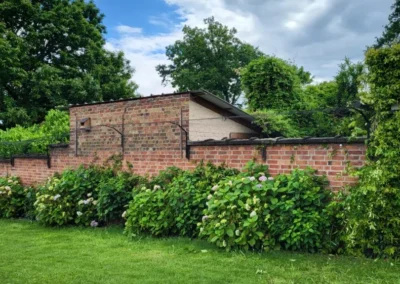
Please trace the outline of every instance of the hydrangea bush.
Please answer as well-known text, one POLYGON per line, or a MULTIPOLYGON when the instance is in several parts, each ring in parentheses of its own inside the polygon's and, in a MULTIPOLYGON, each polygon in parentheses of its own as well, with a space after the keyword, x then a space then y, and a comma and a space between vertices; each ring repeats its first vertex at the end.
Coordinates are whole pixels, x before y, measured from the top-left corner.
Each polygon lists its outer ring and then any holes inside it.
POLYGON ((236 175, 239 171, 228 168, 224 165, 218 166, 200 163, 194 171, 172 171, 176 175, 164 182, 159 178, 167 177, 171 170, 164 172, 154 179, 158 184, 151 182, 148 187, 143 187, 135 194, 134 198, 130 204, 126 216, 127 220, 126 225, 126 233, 133 235, 144 232, 157 236, 161 235, 165 236, 172 235, 176 235, 194 237, 198 236, 197 222, 201 221, 202 212, 205 207, 207 197, 212 191, 212 185, 219 180, 232 175, 236 175))
POLYGON ((274 179, 263 172, 255 173, 251 176, 247 173, 223 180, 214 186, 215 192, 208 197, 209 201, 202 220, 198 225, 201 231, 200 236, 207 238, 210 242, 227 249, 236 248, 264 250, 275 248, 282 248, 292 250, 315 251, 323 248, 323 241, 329 230, 329 217, 325 207, 329 204, 331 192, 325 189, 326 181, 325 177, 317 177, 312 169, 302 170, 296 169, 290 175, 279 175, 274 179))
POLYGON ((28 218, 32 218, 32 207, 34 202, 35 196, 34 189, 29 187, 25 188, 22 186, 18 177, 11 176, 9 177, 0 177, 0 217, 7 218, 18 218, 23 217, 28 218))

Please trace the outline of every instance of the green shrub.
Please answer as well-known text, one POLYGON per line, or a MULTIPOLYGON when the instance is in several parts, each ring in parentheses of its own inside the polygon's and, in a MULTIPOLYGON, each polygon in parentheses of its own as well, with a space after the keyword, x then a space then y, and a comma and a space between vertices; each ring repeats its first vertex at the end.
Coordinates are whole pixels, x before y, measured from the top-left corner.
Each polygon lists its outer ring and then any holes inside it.
POLYGON ((279 175, 274 179, 270 178, 264 173, 258 173, 252 176, 244 174, 221 181, 213 195, 209 197, 208 205, 200 227, 200 236, 205 237, 211 242, 218 246, 228 248, 261 249, 282 248, 292 250, 314 251, 323 247, 322 242, 329 227, 329 218, 325 208, 329 203, 330 191, 323 189, 326 182, 324 178, 315 176, 313 170, 294 170, 290 175, 279 175))
POLYGON ((60 175, 56 175, 52 178, 43 186, 39 190, 35 204, 36 214, 37 219, 44 224, 49 225, 63 225, 72 224, 88 226, 88 225, 95 226, 112 222, 118 222, 123 221, 123 213, 132 198, 132 189, 139 184, 147 183, 145 178, 126 172, 116 172, 110 167, 106 167, 91 166, 87 168, 82 166, 75 170, 66 170, 60 175))
POLYGON ((193 237, 197 236, 197 223, 201 220, 202 212, 205 207, 206 200, 212 189, 213 185, 225 177, 237 174, 236 170, 230 169, 223 166, 215 166, 211 164, 205 165, 201 162, 194 171, 182 171, 174 169, 170 169, 162 173, 153 179, 157 182, 150 182, 148 187, 143 187, 135 194, 134 198, 130 204, 127 212, 126 233, 134 235, 145 232, 156 236, 177 235, 193 237))
POLYGON ((133 197, 132 193, 132 189, 138 185, 146 182, 146 179, 136 175, 132 175, 131 173, 124 172, 120 172, 114 177, 107 179, 103 179, 99 184, 96 189, 98 193, 97 212, 98 220, 106 222, 113 222, 117 221, 122 220, 122 215, 130 201, 131 201, 133 197))
POLYGON ((87 169, 81 166, 76 170, 66 170, 61 175, 57 175, 50 179, 44 186, 40 187, 35 204, 36 214, 37 219, 42 223, 48 225, 64 225, 68 224, 89 225, 91 221, 96 220, 97 209, 96 209, 98 194, 96 189, 98 185, 103 179, 107 179, 112 177, 112 171, 97 167, 92 166, 87 169))
POLYGON ((32 218, 32 208, 34 201, 35 197, 34 188, 24 188, 21 184, 19 178, 12 176, 9 177, 0 177, 0 217, 7 218, 18 218, 23 217, 28 218, 32 218))

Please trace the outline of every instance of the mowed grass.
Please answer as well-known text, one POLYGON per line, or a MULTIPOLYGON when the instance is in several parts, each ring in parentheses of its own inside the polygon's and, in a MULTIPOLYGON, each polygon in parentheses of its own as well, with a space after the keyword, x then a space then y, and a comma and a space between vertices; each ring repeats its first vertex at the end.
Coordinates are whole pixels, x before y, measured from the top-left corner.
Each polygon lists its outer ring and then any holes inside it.
POLYGON ((257 253, 225 252, 203 241, 180 238, 157 239, 151 238, 139 238, 129 241, 120 228, 48 228, 26 221, 18 221, 0 220, 0 283, 170 283, 400 283, 400 263, 395 261, 371 260, 360 258, 342 257, 284 252, 257 253))

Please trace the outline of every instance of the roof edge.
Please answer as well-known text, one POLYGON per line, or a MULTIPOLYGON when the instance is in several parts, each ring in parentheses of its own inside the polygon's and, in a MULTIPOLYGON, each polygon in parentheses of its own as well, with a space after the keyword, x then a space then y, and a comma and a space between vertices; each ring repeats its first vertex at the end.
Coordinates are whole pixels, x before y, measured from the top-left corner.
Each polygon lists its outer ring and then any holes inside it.
POLYGON ((194 146, 213 146, 246 145, 280 145, 287 144, 296 145, 319 144, 343 144, 341 143, 350 144, 363 144, 367 141, 367 137, 359 137, 355 138, 349 137, 316 137, 294 138, 285 138, 280 137, 276 138, 265 138, 257 139, 259 138, 243 139, 236 139, 214 140, 210 139, 202 141, 189 141, 187 145, 194 146))

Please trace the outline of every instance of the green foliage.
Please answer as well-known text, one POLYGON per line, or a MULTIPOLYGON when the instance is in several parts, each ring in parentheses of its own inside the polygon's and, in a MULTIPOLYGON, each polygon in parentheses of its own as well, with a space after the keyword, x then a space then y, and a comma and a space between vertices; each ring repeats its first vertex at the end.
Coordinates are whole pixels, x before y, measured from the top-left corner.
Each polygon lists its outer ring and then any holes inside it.
POLYGON ((381 37, 376 39, 377 41, 373 48, 380 48, 386 46, 391 46, 391 45, 399 43, 400 35, 400 0, 395 0, 395 1, 391 7, 392 11, 388 18, 389 22, 385 27, 384 31, 381 37))
POLYGON ((69 115, 65 112, 57 110, 50 110, 47 114, 44 122, 39 125, 37 124, 28 127, 24 127, 17 125, 16 127, 5 130, 0 130, 0 158, 8 158, 12 155, 34 153, 46 153, 47 151, 48 145, 58 143, 67 143, 69 140, 69 115))
POLYGON ((246 66, 250 61, 262 55, 257 49, 250 45, 242 42, 236 37, 236 30, 227 27, 216 21, 212 16, 203 21, 208 27, 204 29, 196 27, 192 28, 186 25, 183 29, 184 36, 183 40, 179 40, 166 48, 166 55, 171 62, 171 65, 158 65, 156 69, 165 82, 171 81, 173 87, 177 87, 179 91, 204 89, 211 92, 232 104, 236 104, 242 92, 241 83, 239 76, 239 69, 246 66))
POLYGON ((48 181, 44 186, 40 187, 37 196, 37 201, 35 202, 36 214, 37 219, 42 223, 48 225, 65 225, 70 224, 85 225, 89 225, 90 221, 95 220, 96 214, 96 208, 98 196, 96 190, 99 183, 103 180, 112 176, 110 172, 105 172, 102 168, 94 167, 85 168, 82 166, 75 170, 66 170, 59 176, 55 176, 48 181))
MULTIPOLYGON (((182 171, 178 172, 173 170, 171 171, 178 174, 173 179, 166 183, 155 184, 150 187, 142 187, 135 195, 133 200, 130 204, 127 213, 127 219, 125 232, 132 236, 143 232, 158 236, 176 235, 194 237, 198 235, 197 224, 201 219, 202 213, 208 196, 212 190, 212 188, 219 180, 229 176, 237 174, 237 171, 226 167, 200 163, 194 171, 182 171)), ((161 174, 161 178, 169 174, 170 170, 161 174)), ((155 180, 160 181, 160 177, 156 177, 155 180)))
POLYGON ((291 137, 298 137, 302 136, 300 131, 296 126, 293 120, 287 115, 283 114, 278 111, 274 110, 267 110, 263 111, 258 111, 251 114, 257 119, 253 122, 261 127, 264 134, 269 137, 276 137, 280 136, 291 137))
POLYGON ((250 110, 279 109, 289 109, 298 102, 301 82, 297 74, 297 68, 296 68, 284 60, 274 57, 268 56, 264 56, 254 60, 245 68, 241 71, 241 78, 244 88, 248 105, 250 110))
POLYGON ((9 177, 0 177, 0 217, 9 218, 22 218, 20 217, 32 218, 32 209, 35 198, 35 193, 33 188, 25 188, 21 185, 20 181, 17 177, 11 176, 9 177))
POLYGON ((3 127, 12 127, 18 124, 26 126, 42 121, 46 112, 58 105, 132 97, 138 86, 130 81, 133 71, 122 53, 115 53, 108 51, 104 48, 105 40, 103 36, 106 30, 102 22, 104 17, 92 1, 76 0, 30 1, 17 1, 7 0, 0 2, 0 118, 4 123, 3 127))
POLYGON ((122 215, 126 206, 132 198, 132 189, 140 183, 144 183, 145 179, 127 172, 114 173, 113 168, 104 168, 93 166, 86 168, 82 166, 75 170, 66 170, 61 175, 57 175, 52 178, 43 186, 39 189, 35 206, 37 219, 42 223, 48 225, 61 225, 74 224, 88 226, 94 221, 97 223, 102 223, 117 222, 122 220, 122 215))
POLYGON ((95 190, 98 192, 97 212, 98 220, 104 221, 106 222, 120 220, 122 215, 125 210, 127 205, 132 199, 132 189, 139 184, 145 182, 145 179, 139 176, 126 172, 122 172, 111 178, 101 180, 101 181, 95 190))
POLYGON ((347 207, 349 217, 347 229, 347 245, 350 252, 358 254, 364 254, 369 256, 400 257, 400 218, 398 213, 400 209, 400 162, 400 139, 400 112, 391 113, 391 106, 399 102, 400 84, 398 79, 400 75, 400 45, 396 44, 389 48, 371 49, 366 52, 366 63, 369 70, 368 81, 371 87, 371 94, 364 97, 367 102, 374 107, 376 128, 372 135, 368 150, 369 162, 358 174, 360 181, 357 187, 352 188, 347 207))
POLYGON ((327 182, 324 178, 315 176, 313 170, 295 170, 289 175, 279 175, 275 179, 269 178, 262 173, 258 173, 252 176, 245 174, 223 180, 218 185, 218 190, 211 196, 201 224, 201 235, 220 247, 230 248, 259 249, 272 249, 277 247, 292 250, 316 251, 323 248, 323 241, 328 231, 329 225, 329 218, 326 208, 329 203, 330 192, 324 188, 327 182))

